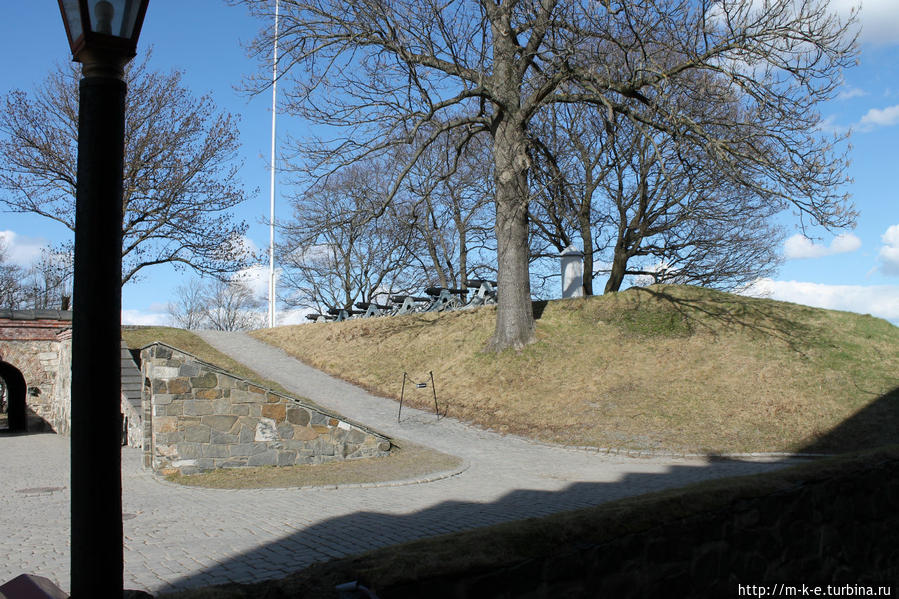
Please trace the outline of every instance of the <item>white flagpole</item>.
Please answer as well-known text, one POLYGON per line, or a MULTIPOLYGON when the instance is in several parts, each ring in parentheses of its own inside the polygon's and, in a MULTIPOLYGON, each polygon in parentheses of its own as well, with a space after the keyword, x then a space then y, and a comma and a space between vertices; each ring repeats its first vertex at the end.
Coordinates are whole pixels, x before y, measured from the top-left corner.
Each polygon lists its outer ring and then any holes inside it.
POLYGON ((275 297, 276 293, 274 262, 274 248, 275 196, 276 148, 276 112, 278 44, 279 28, 279 0, 275 0, 275 29, 273 59, 272 108, 271 155, 270 190, 270 214, 269 281, 269 327, 273 328, 275 324, 275 297))

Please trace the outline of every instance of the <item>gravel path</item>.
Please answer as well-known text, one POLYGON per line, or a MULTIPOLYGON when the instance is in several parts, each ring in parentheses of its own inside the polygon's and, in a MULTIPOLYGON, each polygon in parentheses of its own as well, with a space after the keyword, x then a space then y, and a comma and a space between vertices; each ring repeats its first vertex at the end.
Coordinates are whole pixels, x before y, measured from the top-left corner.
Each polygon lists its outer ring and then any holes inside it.
MULTIPOLYGON (((126 587, 156 592, 230 581, 246 582, 280 577, 312 563, 427 536, 584 507, 711 478, 761 472, 784 466, 788 461, 714 461, 680 458, 630 458, 548 446, 476 429, 449 418, 437 420, 433 414, 404 408, 402 423, 396 422, 397 404, 332 378, 291 358, 281 351, 239 333, 201 333, 210 344, 288 389, 398 439, 406 439, 464 458, 470 467, 459 475, 421 485, 307 489, 213 490, 183 487, 162 481, 140 467, 140 450, 123 448, 123 490, 126 587)), ((0 582, 26 571, 46 576, 69 589, 69 440, 55 435, 0 436, 0 582)))

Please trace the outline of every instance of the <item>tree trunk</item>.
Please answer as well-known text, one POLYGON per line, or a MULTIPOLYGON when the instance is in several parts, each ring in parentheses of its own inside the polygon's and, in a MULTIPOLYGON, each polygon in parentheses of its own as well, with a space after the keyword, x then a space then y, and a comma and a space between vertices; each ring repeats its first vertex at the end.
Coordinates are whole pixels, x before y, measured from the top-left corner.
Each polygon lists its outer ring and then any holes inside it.
POLYGON ((512 119, 501 119, 494 133, 495 199, 496 214, 495 225, 498 260, 497 312, 495 332, 486 349, 499 351, 509 348, 520 349, 536 340, 528 267, 528 226, 527 215, 529 159, 527 153, 527 140, 524 124, 512 119))
POLYGON ((585 215, 583 209, 578 215, 579 225, 583 251, 583 287, 585 296, 591 296, 594 294, 593 289, 593 252, 592 229, 589 216, 589 205, 585 215))
POLYGON ((614 253, 613 261, 611 271, 609 277, 605 286, 604 293, 615 292, 619 291, 621 285, 626 272, 627 265, 629 258, 627 249, 621 241, 616 246, 614 253))

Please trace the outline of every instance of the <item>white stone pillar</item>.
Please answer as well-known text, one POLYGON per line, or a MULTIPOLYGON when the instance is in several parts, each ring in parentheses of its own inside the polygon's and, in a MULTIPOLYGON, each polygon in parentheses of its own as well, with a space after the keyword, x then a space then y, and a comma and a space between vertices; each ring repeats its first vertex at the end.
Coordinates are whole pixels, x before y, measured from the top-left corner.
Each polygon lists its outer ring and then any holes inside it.
POLYGON ((569 246, 557 256, 560 258, 561 270, 562 298, 580 297, 584 297, 583 276, 583 253, 573 246, 569 246))

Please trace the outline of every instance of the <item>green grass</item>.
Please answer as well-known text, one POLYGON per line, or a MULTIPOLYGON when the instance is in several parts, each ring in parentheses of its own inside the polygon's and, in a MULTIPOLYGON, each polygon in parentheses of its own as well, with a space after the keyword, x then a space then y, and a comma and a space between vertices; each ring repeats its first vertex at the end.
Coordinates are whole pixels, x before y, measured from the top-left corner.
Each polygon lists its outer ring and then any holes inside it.
MULTIPOLYGON (((439 402, 454 416, 486 428, 564 444, 644 450, 711 453, 796 451, 839 452, 899 443, 899 328, 872 316, 825 310, 683 286, 653 286, 604 296, 547 302, 537 322, 537 342, 521 350, 495 354, 482 351, 494 328, 495 307, 466 311, 284 327, 253 332, 255 337, 278 346, 307 363, 388 397, 399 398, 403 371, 417 381, 433 370, 439 402)), ((407 390, 406 401, 428 410, 431 391, 407 390)))

